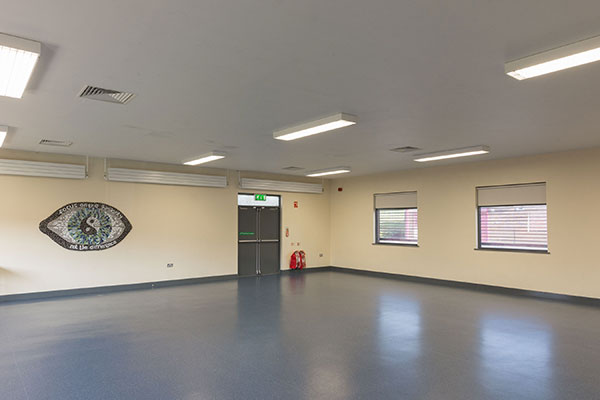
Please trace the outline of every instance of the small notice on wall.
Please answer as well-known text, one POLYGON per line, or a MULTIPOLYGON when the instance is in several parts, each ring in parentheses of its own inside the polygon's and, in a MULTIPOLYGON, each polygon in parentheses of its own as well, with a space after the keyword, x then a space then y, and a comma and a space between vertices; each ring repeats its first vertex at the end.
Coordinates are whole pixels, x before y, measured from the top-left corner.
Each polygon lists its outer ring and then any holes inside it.
POLYGON ((102 203, 86 202, 68 204, 56 211, 49 217, 38 224, 40 231, 47 235, 59 245, 69 250, 80 251, 92 251, 105 250, 118 244, 126 237, 133 227, 128 219, 116 208, 102 203))

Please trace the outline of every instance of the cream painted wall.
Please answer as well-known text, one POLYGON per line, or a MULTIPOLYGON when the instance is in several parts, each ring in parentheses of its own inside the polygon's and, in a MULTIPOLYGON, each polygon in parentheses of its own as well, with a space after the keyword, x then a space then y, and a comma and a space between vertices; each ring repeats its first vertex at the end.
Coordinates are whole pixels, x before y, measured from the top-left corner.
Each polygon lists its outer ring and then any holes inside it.
POLYGON ((600 148, 503 160, 465 163, 456 165, 425 168, 401 172, 337 180, 332 182, 331 209, 332 265, 353 268, 541 291, 600 298, 600 257, 598 251, 600 236, 600 148), (547 181, 549 245, 550 254, 537 254, 473 250, 476 246, 476 186, 533 182, 547 181), (373 244, 374 226, 373 193, 418 190, 419 224, 419 248, 373 244), (337 192, 337 187, 343 187, 343 192, 337 192))
MULTIPOLYGON (((290 236, 282 235, 281 267, 287 270, 291 251, 300 248, 306 250, 310 267, 331 265, 600 298, 600 261, 595 248, 600 238, 597 228, 600 224, 600 148, 506 160, 474 162, 338 180, 325 184, 326 191, 323 195, 282 193, 282 230, 289 226, 290 236), (532 182, 547 181, 550 255, 484 251, 476 251, 475 186, 532 182), (419 207, 419 248, 373 245, 373 193, 417 190, 419 207), (292 207, 297 200, 300 208, 292 207)), ((237 273, 237 216, 236 199, 238 175, 234 171, 196 169, 199 173, 228 174, 229 186, 225 189, 217 189, 110 182, 103 180, 103 160, 91 159, 89 178, 83 181, 60 179, 0 176, 0 295, 231 274, 237 273), (116 247, 104 251, 79 253, 62 249, 38 230, 38 223, 64 204, 80 201, 99 201, 115 206, 129 218, 133 225, 131 234, 116 247), (175 269, 166 269, 167 262, 175 262, 175 269)), ((0 157, 63 162, 84 162, 83 158, 0 150, 0 157)), ((253 173, 244 173, 259 178, 283 178, 253 173)), ((135 167, 135 163, 122 162, 118 165, 135 167)), ((176 165, 165 169, 180 170, 176 165)))
POLYGON ((282 193, 282 201, 282 269, 289 269, 289 261, 292 254, 295 250, 305 250, 308 267, 330 266, 330 226, 329 203, 329 187, 326 182, 325 187, 326 193, 323 195, 282 193), (285 228, 289 228, 289 237, 285 237, 285 228), (298 201, 298 208, 294 208, 294 201, 298 201))
MULTIPOLYGON (((90 159, 89 179, 77 180, 8 176, 0 175, 0 295, 178 279, 233 274, 237 274, 237 172, 212 170, 216 174, 228 174, 229 186, 225 189, 108 182, 103 179, 103 159, 90 159), (133 225, 133 230, 120 244, 108 250, 93 252, 77 252, 64 249, 38 230, 39 222, 67 203, 81 201, 104 202, 117 208, 124 213, 133 225), (175 263, 175 268, 167 269, 166 263, 175 263)), ((289 226, 291 234, 282 244, 282 269, 288 269, 292 241, 299 242, 308 255, 309 266, 329 265, 329 225, 330 221, 329 192, 320 195, 300 194, 282 194, 282 225, 289 226), (300 209, 293 209, 293 200, 299 200, 300 209)), ((47 161, 82 162, 81 158, 17 152, 2 150, 0 157, 47 161)))

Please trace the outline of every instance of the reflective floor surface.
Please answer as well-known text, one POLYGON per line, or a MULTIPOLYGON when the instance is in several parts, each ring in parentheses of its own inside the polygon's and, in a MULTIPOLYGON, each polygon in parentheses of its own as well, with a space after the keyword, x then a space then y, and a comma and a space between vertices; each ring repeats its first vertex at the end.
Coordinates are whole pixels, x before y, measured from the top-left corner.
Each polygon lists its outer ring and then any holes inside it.
POLYGON ((150 290, 0 305, 0 398, 9 400, 30 399, 145 399, 462 399, 571 399, 575 400, 600 399, 600 312, 598 308, 420 284, 329 271, 254 278, 150 290))

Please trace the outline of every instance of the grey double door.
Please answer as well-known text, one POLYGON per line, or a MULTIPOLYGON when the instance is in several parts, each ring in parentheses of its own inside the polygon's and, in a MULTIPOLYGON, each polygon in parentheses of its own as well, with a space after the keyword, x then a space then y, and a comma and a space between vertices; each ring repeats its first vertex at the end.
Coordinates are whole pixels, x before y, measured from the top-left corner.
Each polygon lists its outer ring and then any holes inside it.
POLYGON ((280 207, 264 207, 238 206, 238 273, 243 276, 279 273, 280 269, 279 261, 280 249, 280 207))

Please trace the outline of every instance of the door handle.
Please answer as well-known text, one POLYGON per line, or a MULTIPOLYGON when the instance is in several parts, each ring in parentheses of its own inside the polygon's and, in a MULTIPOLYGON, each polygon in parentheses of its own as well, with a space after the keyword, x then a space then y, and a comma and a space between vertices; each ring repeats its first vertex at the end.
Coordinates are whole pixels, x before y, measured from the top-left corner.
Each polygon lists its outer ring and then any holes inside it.
POLYGON ((256 262, 256 269, 257 275, 259 275, 261 274, 260 261, 260 247, 258 242, 257 241, 256 248, 257 259, 256 262))

